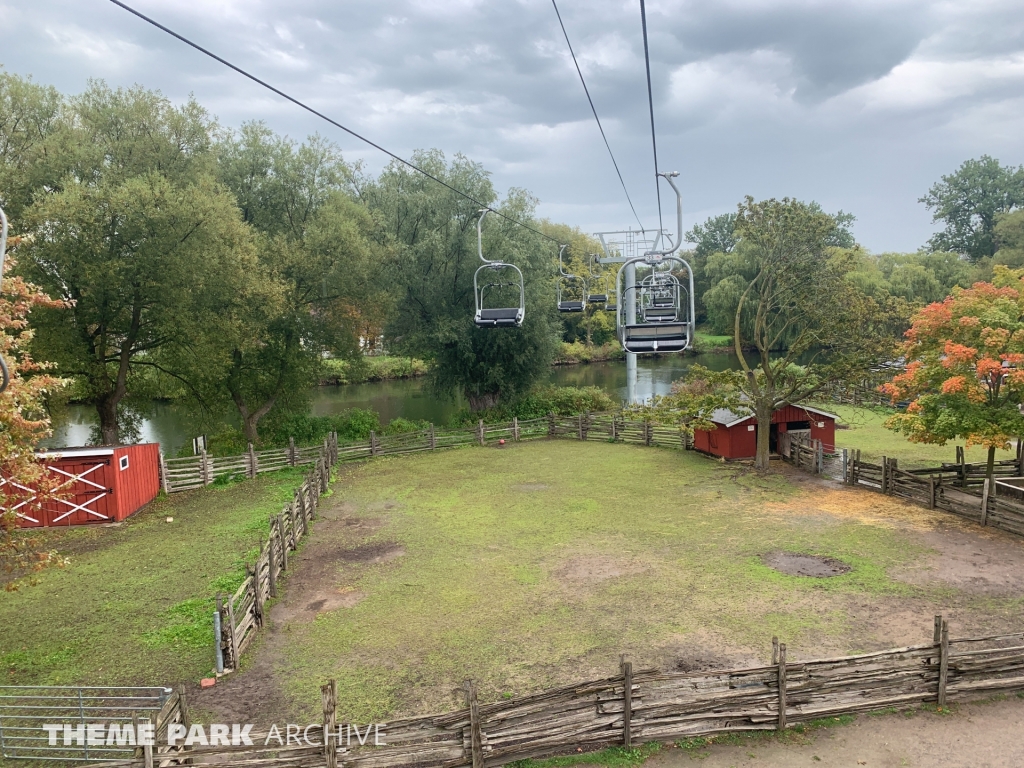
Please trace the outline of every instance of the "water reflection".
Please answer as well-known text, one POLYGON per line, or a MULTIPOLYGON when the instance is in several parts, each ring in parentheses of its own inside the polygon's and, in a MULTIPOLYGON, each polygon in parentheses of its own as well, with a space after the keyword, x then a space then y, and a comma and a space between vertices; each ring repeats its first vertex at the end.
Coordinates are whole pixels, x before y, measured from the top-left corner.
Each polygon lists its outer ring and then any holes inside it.
MULTIPOLYGON (((439 400, 427 393, 422 378, 317 388, 312 397, 312 412, 316 415, 329 415, 351 408, 371 409, 380 413, 382 424, 398 417, 444 424, 466 404, 460 398, 454 402, 439 400)), ((736 357, 727 354, 715 355, 706 354, 698 357, 673 355, 661 358, 639 358, 636 397, 642 399, 669 393, 672 382, 682 377, 695 362, 717 371, 736 367, 736 357)), ((627 400, 627 377, 625 361, 553 367, 547 381, 562 386, 598 386, 620 401, 627 400)), ((192 439, 186 415, 173 405, 156 402, 151 413, 142 423, 142 440, 161 442, 166 453, 172 455, 192 439)), ((46 443, 51 447, 88 445, 96 420, 94 409, 83 406, 69 406, 66 421, 56 428, 54 438, 46 443)))

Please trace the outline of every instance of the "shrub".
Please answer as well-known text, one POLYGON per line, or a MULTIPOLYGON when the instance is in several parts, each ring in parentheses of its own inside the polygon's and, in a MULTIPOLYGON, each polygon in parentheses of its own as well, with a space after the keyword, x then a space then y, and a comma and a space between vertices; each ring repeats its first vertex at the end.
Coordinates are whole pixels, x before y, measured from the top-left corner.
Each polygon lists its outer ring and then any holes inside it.
POLYGON ((579 341, 569 343, 565 342, 561 343, 555 362, 564 364, 581 363, 588 363, 596 361, 623 359, 625 354, 617 340, 611 340, 602 345, 589 347, 579 341))
POLYGON ((350 384, 384 380, 409 378, 424 375, 428 369, 428 365, 421 360, 405 357, 378 356, 380 357, 363 357, 355 360, 327 359, 323 361, 324 373, 322 377, 323 382, 338 384, 350 384))
POLYGON ((552 412, 562 416, 570 416, 585 412, 598 412, 611 410, 619 406, 608 393, 596 386, 584 387, 558 387, 549 385, 533 389, 528 395, 515 401, 473 414, 464 409, 452 419, 453 425, 463 425, 475 423, 479 418, 488 423, 507 422, 513 418, 526 419, 540 418, 552 412))

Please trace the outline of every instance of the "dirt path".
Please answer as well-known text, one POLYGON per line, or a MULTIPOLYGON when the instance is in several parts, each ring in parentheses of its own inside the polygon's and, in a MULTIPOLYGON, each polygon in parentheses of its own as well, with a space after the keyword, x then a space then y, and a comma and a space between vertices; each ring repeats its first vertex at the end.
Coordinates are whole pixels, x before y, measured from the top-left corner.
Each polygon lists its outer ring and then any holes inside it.
POLYGON ((752 739, 742 744, 715 744, 704 750, 666 749, 645 763, 646 768, 727 768, 811 766, 826 768, 983 768, 1018 768, 1024 761, 1024 699, 1011 697, 1006 699, 961 705, 951 714, 918 711, 911 715, 861 716, 854 724, 814 732, 806 739, 793 739, 783 743, 774 739, 752 739))
MULTIPOLYGON (((318 614, 356 605, 365 595, 350 584, 365 565, 389 561, 404 554, 402 548, 386 543, 364 543, 384 522, 383 518, 351 516, 352 507, 335 496, 322 506, 312 528, 312 535, 289 558, 288 571, 278 598, 272 605, 264 632, 255 645, 244 657, 242 671, 220 679, 212 689, 194 688, 190 697, 198 714, 209 718, 209 722, 266 724, 294 720, 295 708, 281 689, 275 664, 283 656, 282 647, 288 640, 287 635, 292 625, 313 622, 318 614)), ((379 512, 386 514, 387 505, 383 505, 379 512)))

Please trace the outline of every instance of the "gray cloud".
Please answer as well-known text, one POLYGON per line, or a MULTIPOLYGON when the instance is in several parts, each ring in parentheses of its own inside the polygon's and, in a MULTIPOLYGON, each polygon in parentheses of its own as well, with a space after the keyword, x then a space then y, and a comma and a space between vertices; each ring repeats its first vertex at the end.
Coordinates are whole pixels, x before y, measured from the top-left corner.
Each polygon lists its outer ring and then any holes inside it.
MULTIPOLYGON (((1011 0, 739 0, 711 3, 694 0, 651 0, 649 18, 661 166, 682 171, 687 224, 729 209, 745 194, 801 197, 857 214, 856 234, 873 250, 913 249, 925 241, 934 227, 917 197, 966 158, 988 153, 1014 165, 1024 161, 1024 18, 1011 0)), ((491 169, 498 187, 527 187, 541 199, 540 213, 593 230, 628 226, 632 219, 594 125, 548 0, 396 0, 392 2, 309 0, 136 0, 141 9, 401 154, 426 146, 467 154, 491 169)), ((93 76, 117 85, 140 83, 180 100, 191 92, 227 125, 263 118, 275 129, 298 137, 317 131, 338 141, 349 158, 378 169, 386 159, 102 0, 0 0, 4 31, 0 61, 7 69, 75 93, 93 76)), ((647 225, 656 220, 639 16, 636 2, 562 0, 560 7, 630 189, 647 225)))

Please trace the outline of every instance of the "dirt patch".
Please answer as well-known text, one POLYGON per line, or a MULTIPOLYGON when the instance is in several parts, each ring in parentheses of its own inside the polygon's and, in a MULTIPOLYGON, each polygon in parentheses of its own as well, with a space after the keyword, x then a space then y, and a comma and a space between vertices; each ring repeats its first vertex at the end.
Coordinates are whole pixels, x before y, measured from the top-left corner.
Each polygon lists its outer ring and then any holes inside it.
POLYGON ((837 559, 828 557, 786 552, 771 552, 762 557, 764 564, 773 569, 788 575, 821 578, 826 578, 842 575, 851 571, 851 566, 837 559))
POLYGON ((513 485, 512 489, 517 491, 526 492, 533 492, 546 490, 550 487, 546 484, 540 483, 525 483, 523 484, 513 485))
POLYGON ((986 531, 976 526, 953 524, 938 526, 930 531, 915 532, 914 536, 924 545, 935 550, 934 554, 909 567, 899 569, 890 575, 904 582, 922 586, 941 584, 952 586, 973 594, 1000 596, 1020 595, 1024 590, 1024 541, 999 532, 986 531))
POLYGON ((554 571, 553 575, 562 582, 575 586, 596 584, 619 577, 638 574, 648 569, 644 564, 633 561, 621 559, 609 556, 578 556, 570 558, 554 571))
POLYGON ((393 542, 383 542, 363 545, 337 552, 337 559, 346 563, 377 563, 388 562, 404 555, 406 550, 400 545, 393 542))

